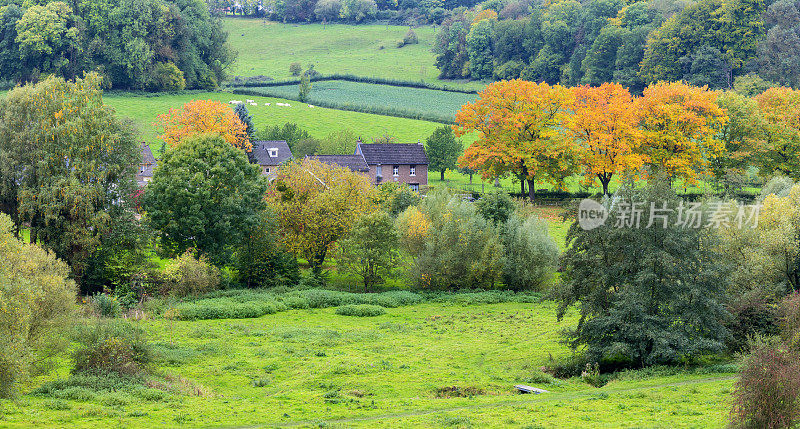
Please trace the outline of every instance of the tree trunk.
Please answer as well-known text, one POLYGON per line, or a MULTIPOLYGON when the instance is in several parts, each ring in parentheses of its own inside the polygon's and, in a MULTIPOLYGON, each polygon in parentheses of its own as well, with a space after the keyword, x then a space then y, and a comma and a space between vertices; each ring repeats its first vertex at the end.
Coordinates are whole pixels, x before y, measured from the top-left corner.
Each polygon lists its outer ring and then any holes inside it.
POLYGON ((440 177, 441 181, 444 181, 445 179, 445 171, 444 169, 440 171, 440 177))
POLYGON ((533 178, 529 178, 528 181, 529 186, 528 193, 529 198, 531 202, 535 202, 535 179, 533 178))
POLYGON ((604 175, 598 174, 598 177, 601 182, 603 189, 603 194, 607 196, 609 195, 608 190, 608 186, 612 177, 611 175, 604 175))

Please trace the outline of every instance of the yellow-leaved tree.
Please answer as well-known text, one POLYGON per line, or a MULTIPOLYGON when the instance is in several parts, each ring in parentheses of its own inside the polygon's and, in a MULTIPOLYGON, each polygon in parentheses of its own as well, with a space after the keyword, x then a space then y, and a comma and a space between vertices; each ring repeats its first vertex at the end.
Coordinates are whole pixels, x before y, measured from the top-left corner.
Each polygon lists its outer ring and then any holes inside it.
POLYGON ((456 116, 456 125, 452 126, 458 137, 476 131, 479 137, 465 152, 459 162, 460 166, 480 171, 484 178, 496 178, 508 173, 514 174, 522 181, 528 181, 530 200, 534 199, 536 178, 543 178, 557 185, 563 184, 563 179, 571 175, 573 166, 573 152, 571 143, 564 138, 561 128, 568 114, 567 110, 572 103, 572 93, 560 85, 551 86, 546 83, 536 83, 520 80, 494 82, 479 94, 479 99, 463 106, 456 116))
POLYGON ((277 216, 281 238, 289 251, 307 260, 315 276, 321 274, 322 265, 332 245, 345 235, 361 215, 377 210, 376 199, 376 191, 366 177, 343 167, 333 166, 314 160, 307 159, 302 161, 293 161, 282 166, 267 195, 267 201, 277 216))
POLYGON ((710 91, 705 87, 695 87, 679 82, 659 82, 644 89, 643 96, 636 99, 635 107, 639 116, 642 135, 639 149, 646 163, 653 171, 665 174, 671 180, 681 178, 691 184, 696 182, 698 175, 703 174, 709 169, 710 161, 724 152, 725 145, 719 138, 721 128, 728 121, 724 111, 717 103, 717 93, 710 91))
POLYGON ((577 161, 580 166, 587 185, 594 185, 596 179, 600 181, 604 194, 608 195, 608 185, 614 176, 624 172, 632 172, 637 170, 643 165, 643 155, 637 151, 639 142, 638 117, 634 104, 633 98, 627 89, 616 83, 605 83, 596 88, 587 85, 571 88, 574 98, 572 106, 572 113, 565 122, 565 129, 568 136, 574 141, 577 161))

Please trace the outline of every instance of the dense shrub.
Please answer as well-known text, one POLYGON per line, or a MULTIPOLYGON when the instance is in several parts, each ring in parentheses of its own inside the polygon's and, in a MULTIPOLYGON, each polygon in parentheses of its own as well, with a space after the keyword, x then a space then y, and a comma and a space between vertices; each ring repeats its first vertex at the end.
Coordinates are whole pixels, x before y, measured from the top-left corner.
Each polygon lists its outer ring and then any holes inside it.
POLYGON ((731 414, 733 427, 750 428, 791 428, 800 421, 800 363, 795 354, 781 345, 771 344, 765 344, 754 350, 746 360, 744 369, 739 380, 735 383, 734 400, 734 407, 731 414))
POLYGON ((420 203, 419 208, 413 206, 396 219, 402 245, 414 260, 408 267, 408 273, 415 286, 422 289, 490 288, 497 284, 502 274, 502 259, 503 249, 496 230, 479 215, 472 204, 452 195, 445 189, 437 189, 420 203))
POLYGON ((186 83, 183 72, 172 62, 159 62, 153 68, 148 85, 148 89, 155 91, 178 91, 186 89, 186 83))
POLYGON ((385 182, 378 187, 378 192, 377 201, 380 206, 395 218, 409 207, 419 203, 421 199, 420 194, 412 190, 404 184, 400 184, 396 182, 385 182))
POLYGON ((779 311, 781 332, 783 340, 794 353, 800 352, 800 292, 795 292, 787 297, 781 302, 779 311))
POLYGON ((510 80, 519 78, 522 71, 525 67, 525 63, 515 60, 511 60, 501 65, 494 70, 495 78, 502 80, 510 80))
POLYGON ((26 244, 14 237, 12 232, 13 224, 7 215, 0 212, 0 397, 9 397, 16 393, 15 387, 19 381, 26 379, 37 363, 49 362, 51 356, 64 345, 62 341, 66 328, 70 323, 75 310, 76 286, 69 278, 69 267, 51 253, 31 244, 26 244))
POLYGON ((121 311, 121 306, 116 297, 103 293, 99 293, 94 295, 89 299, 93 310, 99 317, 115 317, 119 315, 121 311))
POLYGON ((532 216, 526 219, 516 216, 512 216, 505 225, 502 235, 502 239, 505 251, 503 275, 504 284, 510 289, 515 291, 526 290, 539 290, 551 277, 555 270, 559 251, 558 247, 554 241, 549 235, 547 223, 532 216))
POLYGON ((731 317, 727 325, 731 334, 728 341, 728 349, 735 352, 746 351, 748 338, 756 336, 773 336, 779 334, 777 306, 762 290, 754 290, 732 297, 727 307, 731 317))
POLYGON ((116 319, 101 320, 89 325, 81 327, 77 333, 77 340, 80 344, 73 354, 74 364, 73 372, 78 373, 87 372, 114 373, 124 375, 139 375, 145 372, 152 357, 152 352, 143 329, 125 320, 116 319))
POLYGON ((198 259, 193 256, 190 252, 186 252, 167 265, 164 276, 165 280, 162 293, 168 293, 180 297, 208 292, 219 287, 220 283, 220 271, 216 267, 212 265, 202 256, 198 259))
POLYGON ((367 304, 352 304, 339 307, 336 310, 336 314, 345 316, 366 317, 372 317, 382 315, 386 313, 385 308, 380 306, 367 304))
POLYGON ((504 191, 493 192, 485 193, 481 199, 476 202, 476 207, 479 214, 486 220, 491 222, 495 225, 504 224, 515 210, 516 206, 513 199, 504 191))
POLYGON ((277 234, 277 226, 273 216, 264 212, 259 223, 251 232, 241 247, 234 255, 235 265, 238 272, 238 279, 249 288, 263 287, 292 286, 297 285, 300 279, 300 273, 296 258, 280 245, 277 234))
POLYGON ((294 76, 300 76, 303 70, 302 65, 298 62, 294 62, 290 64, 289 69, 290 73, 294 76))
POLYGON ((339 269, 344 273, 352 274, 360 278, 366 292, 370 291, 374 286, 384 283, 386 277, 390 275, 399 257, 397 233, 390 215, 382 210, 377 212, 365 214, 356 219, 346 237, 338 242, 339 257, 337 261, 339 269))

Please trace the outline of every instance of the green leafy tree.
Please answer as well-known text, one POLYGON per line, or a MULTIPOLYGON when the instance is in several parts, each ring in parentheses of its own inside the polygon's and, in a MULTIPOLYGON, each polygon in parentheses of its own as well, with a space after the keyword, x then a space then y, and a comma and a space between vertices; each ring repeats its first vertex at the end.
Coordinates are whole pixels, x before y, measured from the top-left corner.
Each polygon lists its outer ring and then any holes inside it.
POLYGON ((493 20, 489 19, 484 19, 472 25, 466 39, 466 46, 469 57, 470 73, 470 77, 474 79, 488 79, 492 77, 494 73, 493 43, 494 35, 493 20))
MULTIPOLYGON (((569 245, 562 259, 565 269, 564 283, 558 293, 560 304, 557 318, 562 319, 568 308, 576 304, 581 314, 577 326, 565 335, 572 348, 583 348, 590 360, 607 367, 623 366, 642 366, 683 362, 703 354, 721 351, 728 333, 723 324, 728 316, 723 306, 727 275, 725 266, 714 250, 715 235, 709 230, 676 226, 677 198, 666 183, 659 181, 641 190, 634 191, 627 188, 615 194, 613 207, 605 224, 592 230, 584 230, 575 222, 570 228, 567 238, 569 245), (664 219, 650 216, 649 203, 665 204, 673 209, 664 219), (641 215, 626 215, 633 212, 632 202, 637 202, 641 215), (638 229, 633 219, 639 218, 638 229)), ((605 203, 606 209, 612 209, 610 201, 605 203)))
POLYGON ((412 257, 412 262, 408 267, 408 274, 418 288, 427 289, 450 290, 464 288, 489 288, 495 286, 501 280, 503 269, 503 248, 496 229, 476 212, 474 205, 450 194, 447 190, 436 190, 431 193, 417 206, 412 206, 397 218, 397 226, 403 248, 412 257))
POLYGON ((54 2, 41 6, 35 5, 28 8, 16 25, 17 36, 16 41, 19 45, 19 51, 26 70, 31 71, 36 70, 42 73, 55 73, 68 78, 75 77, 78 67, 73 62, 79 54, 80 49, 77 20, 71 8, 65 2, 54 2))
POLYGON ((17 393, 19 382, 24 381, 36 369, 46 368, 42 364, 50 361, 65 344, 62 340, 66 336, 68 327, 76 308, 76 285, 69 277, 69 267, 51 253, 33 244, 26 244, 14 237, 14 224, 7 215, 0 213, 0 265, 0 397, 9 397, 17 393))
POLYGON ((239 280, 248 287, 253 288, 261 287, 294 286, 298 284, 300 277, 299 267, 296 258, 281 245, 278 234, 278 226, 274 216, 268 210, 259 215, 259 221, 245 238, 242 245, 237 250, 234 258, 239 280))
POLYGON ((398 248, 398 237, 391 217, 385 210, 365 214, 355 221, 347 237, 339 242, 339 257, 337 261, 338 265, 343 272, 354 274, 361 279, 366 292, 373 290, 375 286, 382 284, 390 273, 399 257, 398 248))
POLYGON ((449 169, 455 169, 459 157, 463 152, 463 146, 456 138, 451 127, 447 126, 443 126, 437 128, 426 140, 426 145, 425 149, 429 162, 428 170, 432 171, 436 171, 440 172, 440 179, 444 181, 445 172, 449 169))
POLYGON ((303 102, 307 101, 312 88, 312 84, 308 75, 309 74, 304 74, 301 78, 299 85, 299 101, 303 102))
POLYGON ((18 224, 28 222, 31 240, 52 251, 71 266, 74 278, 81 279, 88 259, 101 243, 116 218, 123 215, 131 206, 130 198, 136 187, 134 175, 140 154, 131 126, 117 118, 112 109, 103 104, 99 75, 90 74, 71 83, 53 76, 37 84, 15 88, 0 103, 0 191, 4 209, 18 224))
POLYGON ((497 191, 484 194, 482 198, 476 202, 476 207, 479 214, 486 220, 491 222, 495 225, 500 225, 505 224, 512 215, 516 208, 514 201, 505 191, 497 191))
POLYGON ((436 65, 440 72, 439 77, 442 79, 456 79, 465 77, 469 75, 469 70, 464 68, 469 58, 466 45, 466 39, 470 28, 471 20, 463 11, 443 21, 437 33, 435 46, 433 50, 437 54, 436 61, 436 65))
POLYGON ((558 247, 548 233, 548 227, 546 223, 532 216, 526 219, 513 215, 508 220, 503 227, 502 239, 504 247, 504 261, 503 280, 507 288, 517 291, 524 290, 542 290, 547 282, 551 279, 556 267, 559 251, 558 247))
POLYGON ((202 134, 184 139, 178 147, 167 151, 145 192, 143 205, 152 226, 160 235, 162 242, 174 254, 181 254, 190 249, 201 255, 206 255, 217 265, 226 264, 236 246, 241 245, 245 236, 258 221, 258 214, 264 207, 263 197, 266 191, 266 183, 258 167, 250 164, 242 151, 225 142, 220 136, 213 134, 202 134))

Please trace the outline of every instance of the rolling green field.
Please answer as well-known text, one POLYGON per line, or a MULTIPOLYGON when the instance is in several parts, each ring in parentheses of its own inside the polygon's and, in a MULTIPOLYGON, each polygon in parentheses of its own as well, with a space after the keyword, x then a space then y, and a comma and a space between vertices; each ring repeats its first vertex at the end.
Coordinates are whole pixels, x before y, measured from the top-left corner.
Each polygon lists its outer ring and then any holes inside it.
POLYGON ((574 313, 557 323, 554 303, 509 303, 472 305, 430 302, 388 309, 385 315, 361 318, 337 315, 334 308, 293 310, 253 319, 182 322, 158 318, 139 322, 152 336, 157 350, 156 371, 175 388, 166 390, 151 382, 148 387, 122 388, 67 380, 66 364, 53 376, 34 379, 28 388, 35 388, 50 380, 61 379, 15 401, 0 401, 0 426, 12 428, 37 426, 104 427, 237 427, 250 425, 308 427, 721 427, 726 420, 733 374, 712 372, 675 375, 675 371, 623 375, 601 388, 590 387, 578 378, 556 380, 542 373, 538 368, 571 352, 559 342, 559 332, 577 321, 574 313), (552 392, 540 395, 518 395, 512 386, 519 383, 537 386, 552 392))
POLYGON ((273 125, 281 125, 287 122, 295 122, 308 131, 313 137, 322 138, 335 131, 349 128, 368 142, 372 138, 388 135, 396 137, 399 142, 411 142, 424 141, 440 124, 424 121, 315 107, 311 108, 306 104, 294 101, 265 97, 239 95, 222 92, 166 94, 155 96, 122 93, 109 93, 104 96, 104 102, 114 108, 120 115, 131 118, 136 125, 144 141, 150 142, 156 149, 161 143, 157 138, 158 130, 153 124, 159 114, 166 113, 172 108, 181 108, 184 103, 194 100, 216 100, 226 103, 233 100, 253 99, 259 106, 247 106, 254 119, 254 123, 257 129, 273 125), (276 102, 289 103, 292 107, 277 107, 276 102), (271 107, 264 104, 271 103, 271 107))
MULTIPOLYGON (((439 119, 453 121, 456 114, 462 106, 475 100, 478 95, 428 89, 401 87, 388 85, 343 81, 319 81, 313 83, 309 103, 335 103, 369 109, 387 109, 435 117, 439 119)), ((248 91, 254 91, 266 96, 289 98, 295 98, 299 95, 297 85, 280 86, 253 88, 248 88, 248 91)))
POLYGON ((436 81, 438 71, 434 65, 435 55, 432 51, 436 31, 431 25, 414 29, 419 39, 419 44, 397 48, 397 41, 401 40, 408 30, 406 26, 372 25, 318 24, 284 24, 256 19, 224 18, 224 26, 229 34, 229 43, 239 53, 236 62, 229 72, 233 75, 247 76, 264 75, 277 79, 292 77, 288 66, 297 61, 305 67, 313 63, 317 71, 324 74, 336 73, 419 81, 436 81))

